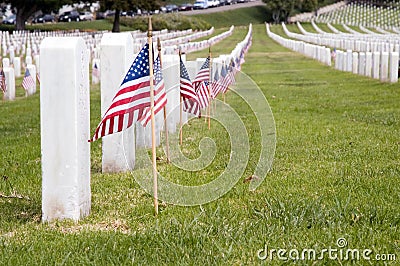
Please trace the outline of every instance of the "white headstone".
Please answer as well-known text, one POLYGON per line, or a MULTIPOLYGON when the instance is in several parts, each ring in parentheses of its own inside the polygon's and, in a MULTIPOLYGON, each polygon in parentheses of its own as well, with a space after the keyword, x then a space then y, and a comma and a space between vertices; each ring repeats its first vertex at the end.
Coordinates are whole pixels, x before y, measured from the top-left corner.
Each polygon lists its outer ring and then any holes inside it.
POLYGON ((32 57, 30 56, 26 56, 25 62, 27 66, 28 65, 32 64, 33 60, 32 62, 32 57))
POLYGON ((42 181, 42 221, 49 221, 60 219, 72 219, 76 221, 89 214, 91 203, 90 176, 90 145, 88 141, 90 137, 90 124, 88 59, 86 53, 86 46, 84 40, 78 37, 48 37, 43 40, 40 49, 42 63, 40 72, 41 76, 40 106, 41 118, 42 181))
POLYGON ((21 62, 20 57, 15 57, 14 60, 14 65, 15 77, 20 77, 21 75, 21 62))
POLYGON ((352 70, 353 57, 352 53, 353 54, 352 50, 347 50, 346 55, 346 67, 345 71, 351 72, 352 70))
POLYGON ((385 82, 389 80, 389 72, 388 74, 389 66, 389 53, 387 52, 381 52, 380 65, 380 77, 379 77, 381 81, 385 82))
MULTIPOLYGON (((101 117, 107 111, 123 79, 132 63, 133 55, 133 39, 130 33, 105 33, 101 39, 100 52, 100 59, 101 79, 100 85, 101 87, 101 117)), ((123 172, 133 169, 135 162, 135 142, 134 125, 126 130, 109 135, 102 138, 102 172, 123 172)))
POLYGON ((366 57, 364 52, 360 52, 359 54, 358 69, 358 74, 361 75, 365 75, 365 59, 366 57))
POLYGON ((9 49, 10 58, 10 62, 13 62, 15 57, 15 52, 14 48, 15 50, 14 46, 10 46, 9 49))
POLYGON ((380 52, 373 52, 372 57, 372 77, 375 79, 379 79, 380 75, 379 76, 380 64, 380 52))
POLYGON ((369 77, 372 77, 372 53, 370 52, 366 52, 365 65, 365 75, 369 77))
POLYGON ((352 57, 353 58, 352 63, 352 73, 354 74, 358 74, 358 64, 359 60, 358 58, 358 54, 357 52, 353 52, 352 57))
POLYGON ((399 53, 397 52, 391 52, 389 62, 390 60, 389 73, 389 81, 393 83, 397 82, 398 80, 399 62, 399 53))
POLYGON ((34 57, 34 64, 38 73, 40 73, 40 55, 36 54, 34 57))
POLYGON ((3 61, 3 69, 5 77, 6 85, 6 91, 4 94, 4 100, 14 100, 15 98, 15 74, 14 69, 10 67, 10 63, 8 58, 4 58, 3 61))
POLYGON ((3 58, 2 63, 3 63, 3 67, 5 68, 10 67, 10 62, 9 58, 3 58))

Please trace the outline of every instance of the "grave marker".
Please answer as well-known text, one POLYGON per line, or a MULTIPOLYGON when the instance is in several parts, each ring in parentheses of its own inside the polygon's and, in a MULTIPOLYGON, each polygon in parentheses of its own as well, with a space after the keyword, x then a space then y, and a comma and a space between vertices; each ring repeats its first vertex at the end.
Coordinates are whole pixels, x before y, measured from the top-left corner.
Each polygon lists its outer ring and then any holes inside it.
POLYGON ((76 221, 89 214, 91 203, 90 178, 90 145, 87 141, 90 137, 90 124, 88 59, 86 53, 86 46, 83 38, 73 37, 49 37, 44 39, 40 47, 42 57, 40 103, 41 133, 42 169, 42 218, 43 222, 59 219, 72 219, 76 221))

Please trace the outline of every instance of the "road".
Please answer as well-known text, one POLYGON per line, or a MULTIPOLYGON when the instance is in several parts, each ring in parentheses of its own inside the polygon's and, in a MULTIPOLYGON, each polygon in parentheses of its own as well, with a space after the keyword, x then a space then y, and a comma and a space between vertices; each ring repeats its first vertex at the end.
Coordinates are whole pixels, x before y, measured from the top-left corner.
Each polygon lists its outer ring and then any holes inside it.
POLYGON ((212 13, 226 11, 240 8, 257 6, 264 5, 266 4, 261 1, 262 0, 254 0, 256 1, 252 1, 245 3, 240 3, 229 5, 222 6, 218 7, 210 8, 202 10, 196 10, 181 12, 182 14, 189 15, 195 15, 199 14, 212 13))

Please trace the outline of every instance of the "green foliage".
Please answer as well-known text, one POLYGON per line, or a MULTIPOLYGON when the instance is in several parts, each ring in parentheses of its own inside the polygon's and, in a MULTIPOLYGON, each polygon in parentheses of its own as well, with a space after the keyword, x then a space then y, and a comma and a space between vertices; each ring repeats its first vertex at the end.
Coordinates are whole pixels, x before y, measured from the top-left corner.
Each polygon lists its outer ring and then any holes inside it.
POLYGON ((21 30, 25 29, 25 23, 29 17, 39 10, 43 10, 44 12, 49 11, 55 10, 65 4, 78 3, 82 1, 62 0, 32 0, 28 1, 14 0, 8 0, 4 3, 9 3, 17 10, 16 17, 16 27, 15 25, 16 30, 21 30))
POLYGON ((286 21, 289 16, 293 13, 294 7, 297 1, 295 0, 263 0, 263 1, 266 5, 267 9, 272 13, 272 17, 275 23, 278 23, 282 21, 286 21))
MULTIPOLYGON (((175 30, 183 30, 187 29, 200 30, 205 30, 211 28, 211 25, 203 20, 194 17, 181 15, 181 14, 174 13, 172 14, 161 14, 152 16, 152 20, 153 30, 160 30, 164 29, 175 30)), ((137 29, 143 31, 147 31, 148 23, 148 18, 144 16, 139 16, 133 18, 121 17, 121 25, 128 27, 132 29, 137 29)))
POLYGON ((99 0, 101 8, 103 11, 108 10, 135 10, 139 9, 146 10, 155 10, 159 8, 159 3, 155 0, 150 0, 144 1, 136 0, 130 1, 132 0, 116 0, 118 1, 110 0, 99 0))

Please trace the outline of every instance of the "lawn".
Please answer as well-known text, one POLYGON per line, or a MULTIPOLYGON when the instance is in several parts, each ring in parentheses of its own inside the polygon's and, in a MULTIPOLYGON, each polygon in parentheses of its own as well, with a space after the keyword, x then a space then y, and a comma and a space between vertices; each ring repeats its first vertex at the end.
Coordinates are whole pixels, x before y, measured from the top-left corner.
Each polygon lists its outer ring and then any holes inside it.
MULTIPOLYGON (((382 83, 372 79, 338 71, 279 46, 266 36, 264 24, 254 25, 253 43, 242 69, 258 86, 268 101, 273 113, 276 127, 276 148, 272 170, 266 175, 263 183, 254 191, 249 191, 249 184, 244 180, 255 171, 262 137, 254 113, 235 93, 229 91, 225 99, 241 118, 249 135, 250 153, 245 170, 238 183, 226 194, 217 200, 200 206, 184 207, 161 203, 159 215, 155 218, 151 199, 134 180, 141 170, 123 174, 101 174, 101 140, 91 144, 92 175, 92 205, 91 214, 77 223, 66 221, 41 224, 41 188, 39 94, 27 98, 20 96, 15 102, 0 102, 0 144, 1 148, 0 165, 0 265, 201 265, 251 265, 263 263, 258 257, 266 248, 292 250, 315 249, 318 255, 323 257, 317 265, 334 265, 351 263, 341 257, 330 259, 323 249, 338 248, 337 241, 345 239, 347 244, 343 249, 372 250, 371 260, 378 254, 395 254, 400 260, 400 217, 399 213, 400 195, 400 141, 400 91, 397 84, 382 83)), ((197 172, 187 172, 161 161, 158 169, 168 179, 185 185, 196 185, 210 181, 220 174, 229 159, 228 153, 231 147, 224 129, 213 120, 210 131, 202 119, 192 121, 185 127, 183 153, 192 158, 200 155, 198 147, 201 138, 207 136, 215 141, 217 149, 215 160, 206 168, 197 172)), ((236 27, 234 34, 214 47, 215 54, 229 53, 237 42, 243 39, 247 31, 246 27, 236 27)), ((100 120, 100 94, 98 86, 91 89, 91 132, 100 120)), ((274 258, 263 262, 278 265, 282 264, 275 251, 274 258)), ((311 266, 312 260, 288 262, 311 266)), ((271 27, 273 32, 282 33, 280 25, 271 27)), ((362 258, 352 264, 369 264, 362 258)), ((208 53, 205 49, 197 54, 203 58, 208 53)), ((268 113, 269 108, 266 104, 264 115, 268 113)), ((295 24, 288 27, 293 32, 295 24)))

